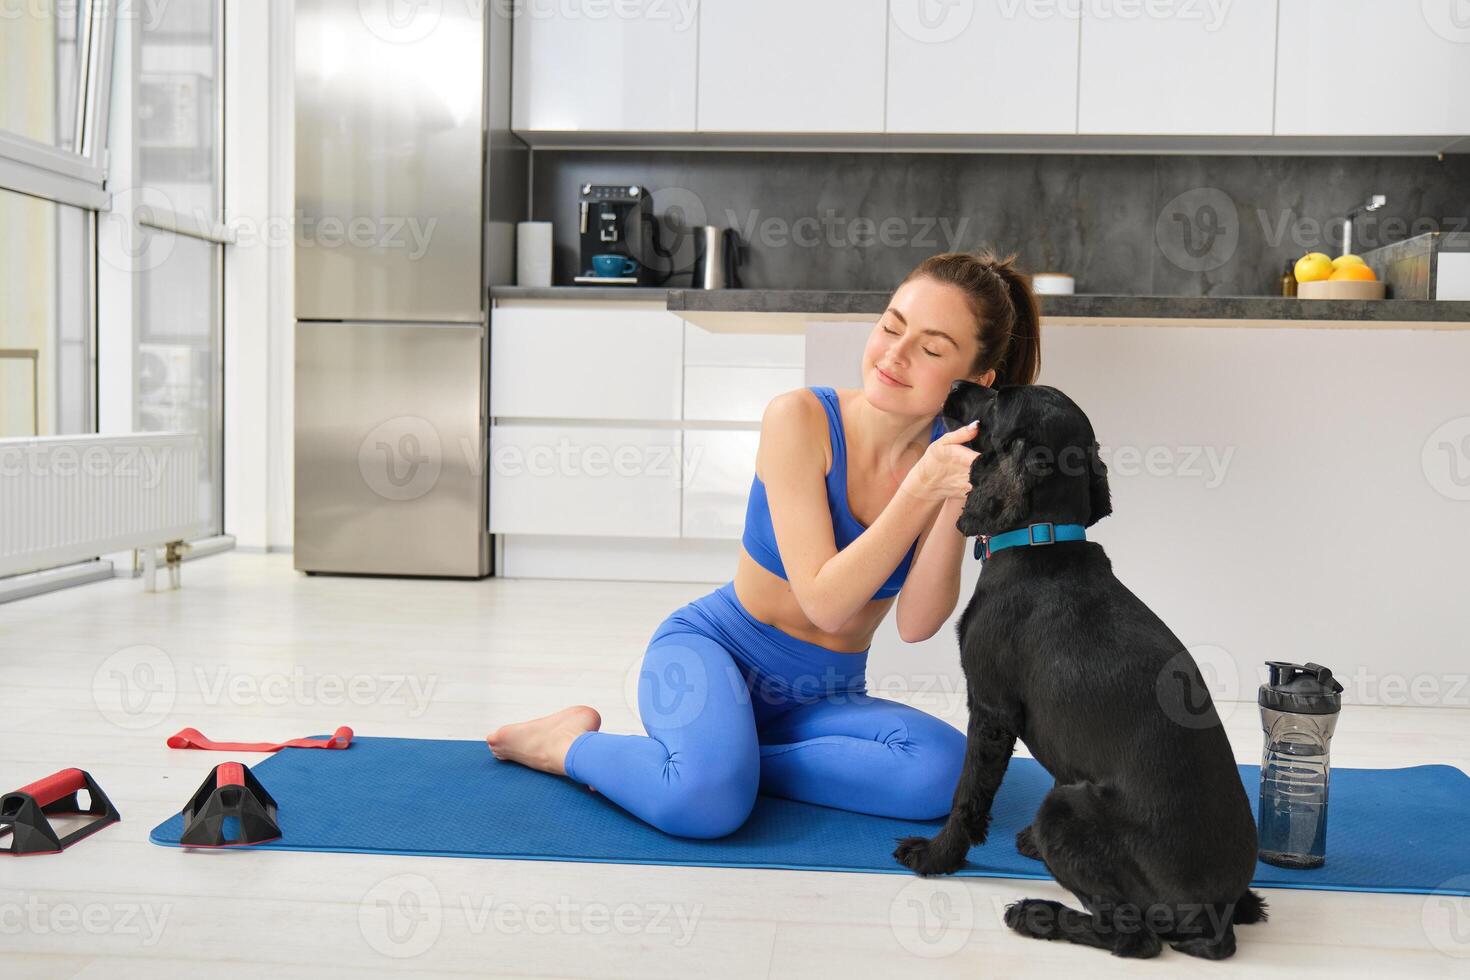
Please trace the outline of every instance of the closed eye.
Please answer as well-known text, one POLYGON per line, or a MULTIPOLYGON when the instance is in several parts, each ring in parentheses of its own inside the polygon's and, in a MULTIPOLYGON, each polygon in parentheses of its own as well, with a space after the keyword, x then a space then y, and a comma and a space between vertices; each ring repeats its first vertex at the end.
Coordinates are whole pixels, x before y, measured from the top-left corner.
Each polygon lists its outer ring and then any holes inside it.
MULTIPOLYGON (((932 357, 940 357, 943 355, 925 348, 921 348, 925 353, 932 357)), ((884 332, 893 336, 899 336, 899 333, 884 326, 884 332)))

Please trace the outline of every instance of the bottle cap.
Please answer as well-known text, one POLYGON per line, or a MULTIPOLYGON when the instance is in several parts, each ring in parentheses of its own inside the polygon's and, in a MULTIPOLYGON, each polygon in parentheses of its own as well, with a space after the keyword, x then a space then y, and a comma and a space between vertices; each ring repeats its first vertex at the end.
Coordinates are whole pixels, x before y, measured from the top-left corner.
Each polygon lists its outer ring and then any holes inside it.
POLYGON ((1277 710, 1309 714, 1332 714, 1340 711, 1343 686, 1334 678, 1330 668, 1314 663, 1303 665, 1277 661, 1267 661, 1270 672, 1269 682, 1259 687, 1258 702, 1260 706, 1277 710))

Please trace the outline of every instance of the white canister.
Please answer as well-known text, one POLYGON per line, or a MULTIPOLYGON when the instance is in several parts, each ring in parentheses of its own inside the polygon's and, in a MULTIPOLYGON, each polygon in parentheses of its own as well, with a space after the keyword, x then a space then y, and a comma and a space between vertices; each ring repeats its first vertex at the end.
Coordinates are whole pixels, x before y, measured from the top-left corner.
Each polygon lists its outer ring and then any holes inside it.
POLYGON ((548 287, 552 285, 553 225, 548 221, 523 221, 517 223, 516 252, 516 285, 529 287, 548 287))
POLYGON ((1032 276, 1033 291, 1039 295, 1072 295, 1075 290, 1075 281, 1073 276, 1064 273, 1046 272, 1039 272, 1032 276))

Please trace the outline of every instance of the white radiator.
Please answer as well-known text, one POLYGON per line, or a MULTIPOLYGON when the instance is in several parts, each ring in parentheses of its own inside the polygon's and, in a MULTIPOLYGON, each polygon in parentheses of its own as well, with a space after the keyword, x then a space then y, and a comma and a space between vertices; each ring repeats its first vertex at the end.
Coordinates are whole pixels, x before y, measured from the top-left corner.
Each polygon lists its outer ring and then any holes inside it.
POLYGON ((203 505, 203 485, 208 473, 208 459, 201 439, 193 433, 148 433, 125 435, 81 435, 0 440, 0 576, 34 571, 124 550, 158 545, 210 533, 203 505))

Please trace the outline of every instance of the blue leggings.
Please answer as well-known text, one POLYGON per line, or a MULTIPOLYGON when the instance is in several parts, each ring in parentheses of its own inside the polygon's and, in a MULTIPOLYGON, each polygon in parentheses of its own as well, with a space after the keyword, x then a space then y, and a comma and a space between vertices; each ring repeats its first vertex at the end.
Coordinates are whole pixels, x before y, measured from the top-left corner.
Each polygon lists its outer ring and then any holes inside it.
POLYGON ((839 653, 799 639, 754 618, 740 603, 731 582, 675 611, 654 631, 642 663, 638 689, 639 711, 648 736, 587 732, 574 739, 563 761, 567 774, 662 831, 682 837, 717 838, 737 830, 751 813, 758 792, 859 812, 909 819, 936 819, 948 814, 965 752, 966 736, 953 726, 918 709, 866 694, 866 653, 839 653))

